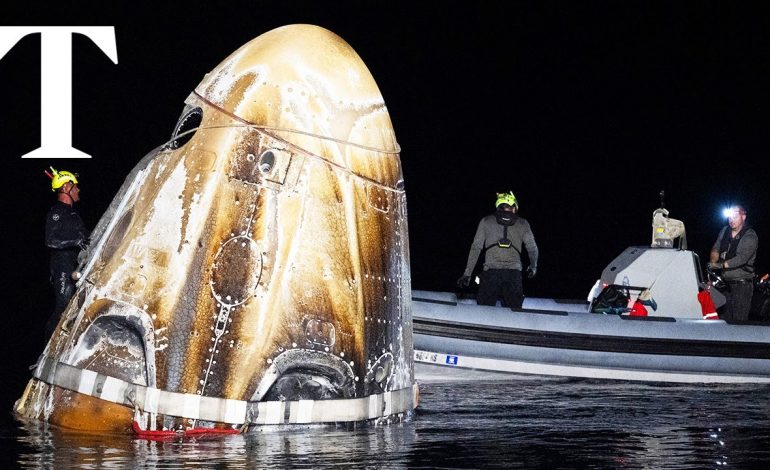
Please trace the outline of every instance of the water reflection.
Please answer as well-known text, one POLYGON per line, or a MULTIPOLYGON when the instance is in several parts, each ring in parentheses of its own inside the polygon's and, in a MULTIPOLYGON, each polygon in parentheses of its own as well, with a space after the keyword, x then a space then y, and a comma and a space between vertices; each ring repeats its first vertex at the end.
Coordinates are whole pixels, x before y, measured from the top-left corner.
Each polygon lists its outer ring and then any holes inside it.
POLYGON ((17 439, 24 449, 19 453, 17 463, 22 468, 92 469, 99 468, 145 468, 149 469, 202 468, 325 467, 347 466, 353 458, 358 464, 379 466, 381 456, 391 454, 393 465, 399 465, 397 455, 400 449, 409 449, 416 440, 415 428, 410 422, 385 425, 364 425, 336 427, 323 426, 271 429, 238 435, 179 438, 157 441, 138 439, 132 436, 79 433, 63 430, 38 422, 23 422, 17 439))
POLYGON ((67 432, 36 422, 21 423, 16 429, 5 429, 5 441, 16 447, 9 452, 15 466, 23 468, 145 468, 154 469, 193 468, 335 468, 344 467, 367 468, 507 468, 514 466, 537 468, 744 468, 770 461, 770 387, 763 385, 680 385, 562 379, 469 382, 431 382, 421 384, 421 405, 410 421, 382 426, 268 428, 245 435, 201 437, 151 442, 127 436, 110 436, 67 432))

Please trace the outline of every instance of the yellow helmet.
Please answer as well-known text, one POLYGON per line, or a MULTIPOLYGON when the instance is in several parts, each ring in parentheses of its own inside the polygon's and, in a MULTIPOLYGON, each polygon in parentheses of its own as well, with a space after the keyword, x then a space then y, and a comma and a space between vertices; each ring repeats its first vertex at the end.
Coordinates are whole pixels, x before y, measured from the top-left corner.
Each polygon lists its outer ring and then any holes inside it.
POLYGON ((77 175, 65 170, 58 171, 51 167, 50 168, 53 173, 45 172, 51 179, 51 185, 52 191, 55 191, 61 187, 68 182, 72 182, 74 184, 78 184, 77 175))
POLYGON ((505 193, 497 193, 497 197, 495 207, 496 208, 502 204, 507 204, 511 206, 518 207, 517 199, 516 198, 512 191, 505 193))

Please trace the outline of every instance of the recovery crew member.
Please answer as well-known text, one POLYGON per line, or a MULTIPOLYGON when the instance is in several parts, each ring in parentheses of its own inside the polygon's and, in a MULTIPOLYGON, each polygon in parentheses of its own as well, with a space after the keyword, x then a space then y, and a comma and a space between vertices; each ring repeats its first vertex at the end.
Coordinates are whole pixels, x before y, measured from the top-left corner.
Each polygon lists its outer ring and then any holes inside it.
POLYGON ((523 268, 521 256, 522 246, 526 249, 530 263, 526 271, 528 278, 533 278, 537 272, 538 249, 529 223, 518 215, 518 202, 513 192, 497 193, 495 213, 484 217, 480 220, 469 254, 464 274, 457 281, 459 287, 467 287, 470 283, 470 277, 481 252, 485 250, 485 260, 480 278, 480 284, 477 296, 477 303, 481 305, 495 305, 500 296, 503 300, 503 305, 517 309, 522 307, 524 297, 522 281, 522 272, 523 268))
POLYGON ((758 244, 758 238, 756 232, 746 224, 747 211, 743 206, 738 205, 727 210, 728 224, 720 232, 710 252, 709 268, 722 271, 722 277, 730 288, 725 292, 726 302, 722 308, 719 317, 725 320, 748 320, 753 292, 754 266, 758 244))
POLYGON ((58 171, 51 167, 52 173, 45 172, 51 179, 51 188, 56 194, 57 200, 47 213, 45 227, 45 245, 49 249, 50 259, 49 269, 52 283, 54 287, 55 304, 54 309, 45 327, 46 341, 50 338, 59 321, 61 315, 75 291, 75 283, 72 276, 78 265, 78 255, 81 250, 87 248, 89 232, 86 228, 82 219, 76 210, 74 204, 79 201, 79 184, 76 175, 68 171, 58 171))

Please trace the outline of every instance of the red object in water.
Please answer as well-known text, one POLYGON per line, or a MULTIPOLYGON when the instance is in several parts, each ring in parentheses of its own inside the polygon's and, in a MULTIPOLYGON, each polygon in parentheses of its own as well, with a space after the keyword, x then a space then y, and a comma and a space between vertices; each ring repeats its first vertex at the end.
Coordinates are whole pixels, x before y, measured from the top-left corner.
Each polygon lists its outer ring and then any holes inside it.
POLYGON ((207 436, 208 435, 220 435, 239 434, 240 430, 234 429, 198 428, 194 428, 182 431, 164 430, 142 430, 137 421, 133 421, 132 426, 133 430, 137 437, 152 440, 162 440, 180 437, 207 436))

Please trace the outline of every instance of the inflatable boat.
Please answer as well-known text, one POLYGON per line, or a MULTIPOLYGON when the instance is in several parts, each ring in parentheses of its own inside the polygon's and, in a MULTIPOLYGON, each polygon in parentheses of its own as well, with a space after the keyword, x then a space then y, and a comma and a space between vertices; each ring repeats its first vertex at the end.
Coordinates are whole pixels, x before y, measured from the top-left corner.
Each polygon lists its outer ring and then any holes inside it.
POLYGON ((585 301, 566 301, 526 298, 522 309, 477 305, 474 299, 459 299, 454 293, 413 290, 412 295, 415 371, 418 380, 438 374, 444 377, 461 377, 479 372, 664 382, 761 383, 770 381, 770 325, 756 322, 737 324, 718 319, 713 309, 724 303, 724 295, 703 274, 697 254, 685 248, 683 223, 667 217, 667 211, 659 209, 653 214, 653 244, 627 248, 606 267, 585 301), (681 238, 679 247, 673 247, 673 238, 681 238))

